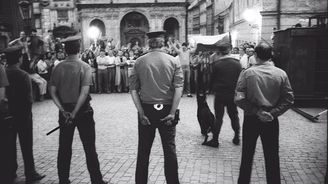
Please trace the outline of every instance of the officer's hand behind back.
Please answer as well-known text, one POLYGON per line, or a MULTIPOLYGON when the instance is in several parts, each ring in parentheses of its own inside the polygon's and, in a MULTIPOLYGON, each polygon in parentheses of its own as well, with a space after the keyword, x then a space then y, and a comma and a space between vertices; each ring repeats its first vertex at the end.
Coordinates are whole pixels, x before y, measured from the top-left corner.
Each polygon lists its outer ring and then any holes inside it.
POLYGON ((146 126, 147 125, 151 125, 151 124, 148 118, 144 115, 140 115, 140 122, 141 124, 146 126))
POLYGON ((172 114, 170 114, 168 115, 162 119, 161 118, 161 123, 162 121, 165 125, 169 126, 172 125, 172 121, 174 120, 174 115, 172 114))

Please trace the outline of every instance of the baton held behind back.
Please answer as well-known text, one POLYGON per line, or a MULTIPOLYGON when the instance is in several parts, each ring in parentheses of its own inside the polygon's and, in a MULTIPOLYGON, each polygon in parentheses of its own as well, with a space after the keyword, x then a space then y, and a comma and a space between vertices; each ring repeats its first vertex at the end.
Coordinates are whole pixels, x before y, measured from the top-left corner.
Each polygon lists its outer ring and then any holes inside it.
MULTIPOLYGON (((47 136, 51 134, 61 128, 61 126, 57 126, 57 127, 53 129, 46 134, 47 136)), ((73 120, 69 117, 68 116, 65 120, 65 124, 69 123, 68 122, 68 121, 72 121, 73 120)))
POLYGON ((50 131, 46 134, 47 136, 51 134, 60 128, 60 126, 59 126, 55 128, 50 131))

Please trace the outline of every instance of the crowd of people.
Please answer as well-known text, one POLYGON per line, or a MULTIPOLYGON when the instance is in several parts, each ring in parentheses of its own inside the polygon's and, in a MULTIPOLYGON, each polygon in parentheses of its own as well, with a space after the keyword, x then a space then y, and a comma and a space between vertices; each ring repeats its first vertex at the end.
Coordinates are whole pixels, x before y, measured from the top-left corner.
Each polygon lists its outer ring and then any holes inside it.
MULTIPOLYGON (((129 92, 129 77, 136 59, 145 54, 150 48, 139 46, 138 42, 134 43, 129 43, 125 45, 115 44, 113 38, 107 39, 100 39, 90 45, 91 46, 80 53, 80 59, 90 65, 92 69, 92 80, 91 93, 114 93, 129 92)), ((50 34, 44 40, 36 35, 36 30, 32 30, 32 34, 28 37, 24 31, 20 32, 20 37, 10 42, 9 46, 21 45, 23 48, 22 52, 23 58, 23 62, 21 67, 24 71, 28 72, 32 80, 35 100, 41 101, 46 97, 50 97, 48 90, 49 86, 48 84, 53 70, 57 65, 66 59, 67 55, 64 50, 64 47, 59 38, 54 38, 51 31, 47 32, 50 34)), ((210 78, 212 69, 211 66, 212 61, 211 56, 214 52, 208 52, 196 51, 186 43, 181 44, 176 40, 169 38, 161 49, 167 53, 180 61, 184 74, 184 92, 188 97, 192 97, 191 93, 201 90, 211 94, 210 78)), ((240 62, 244 70, 256 63, 254 56, 254 45, 250 43, 245 43, 237 47, 233 48, 231 54, 235 56, 240 62)))
MULTIPOLYGON (((1 131, 11 127, 14 131, 14 136, 12 144, 4 143, 10 148, 5 152, 10 159, 4 160, 9 169, 0 172, 5 175, 9 184, 16 176, 17 165, 16 156, 16 137, 18 133, 22 150, 27 183, 45 178, 35 170, 33 154, 33 131, 31 81, 35 83, 41 98, 48 93, 59 110, 59 121, 60 129, 58 158, 57 162, 58 174, 60 184, 70 184, 69 176, 74 130, 78 129, 83 146, 85 150, 88 169, 92 184, 107 184, 103 180, 95 145, 95 123, 93 117, 93 110, 90 104, 90 92, 98 93, 129 92, 138 111, 138 151, 135 180, 137 184, 146 184, 148 179, 149 156, 157 128, 163 141, 165 176, 168 184, 179 184, 178 166, 175 142, 176 126, 179 112, 178 107, 183 93, 192 98, 192 86, 197 95, 214 94, 215 123, 211 128, 214 137, 203 145, 219 148, 219 136, 223 120, 224 110, 226 106, 235 135, 232 141, 237 146, 240 142, 240 126, 237 106, 244 110, 243 136, 241 163, 238 184, 250 183, 253 158, 257 140, 260 135, 262 141, 266 165, 267 183, 280 184, 279 151, 279 126, 278 117, 286 111, 293 102, 293 92, 286 73, 272 64, 272 47, 266 43, 260 43, 255 47, 249 44, 244 44, 240 47, 231 48, 230 42, 218 45, 214 51, 198 51, 194 48, 190 48, 186 42, 182 44, 171 39, 165 40, 165 31, 147 33, 148 39, 148 48, 130 44, 119 48, 113 44, 112 39, 106 42, 101 40, 82 52, 80 50, 80 36, 71 36, 58 42, 43 41, 33 29, 32 35, 28 36, 22 31, 20 37, 9 43, 9 48, 5 50, 6 69, 1 63, 0 68, 0 119, 14 122, 2 125, 1 131)), ((4 131, 0 135, 9 136, 9 132, 4 131)))
MULTIPOLYGON (((92 82, 91 93, 98 93, 129 92, 129 81, 128 81, 133 66, 137 58, 147 53, 149 48, 139 46, 138 42, 120 46, 119 44, 113 45, 113 39, 105 40, 101 39, 91 44, 91 46, 80 53, 80 59, 90 65, 92 69, 92 82)), ((32 30, 32 34, 28 36, 22 31, 19 38, 15 39, 9 43, 9 46, 22 46, 22 56, 23 60, 21 68, 25 71, 28 72, 32 80, 35 93, 35 100, 43 100, 45 96, 49 97, 48 85, 53 69, 60 63, 66 59, 67 55, 64 50, 64 47, 59 38, 53 38, 52 32, 43 40, 38 36, 36 36, 36 30, 32 30)), ((195 91, 197 74, 196 75, 197 70, 202 70, 207 71, 209 67, 208 62, 201 52, 194 57, 193 61, 189 64, 190 50, 185 43, 181 44, 178 42, 171 39, 162 48, 165 52, 179 59, 183 64, 184 72, 186 80, 185 89, 187 96, 191 97, 191 91, 195 91)))

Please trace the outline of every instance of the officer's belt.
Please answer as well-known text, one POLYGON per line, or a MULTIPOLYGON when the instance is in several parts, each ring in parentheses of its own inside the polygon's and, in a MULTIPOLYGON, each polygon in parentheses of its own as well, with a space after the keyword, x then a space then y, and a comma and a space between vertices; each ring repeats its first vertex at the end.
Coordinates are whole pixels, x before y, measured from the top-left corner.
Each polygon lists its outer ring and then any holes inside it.
POLYGON ((170 107, 173 105, 160 104, 162 103, 154 104, 144 104, 143 102, 142 106, 145 106, 150 107, 150 106, 158 111, 165 109, 166 107, 170 107))

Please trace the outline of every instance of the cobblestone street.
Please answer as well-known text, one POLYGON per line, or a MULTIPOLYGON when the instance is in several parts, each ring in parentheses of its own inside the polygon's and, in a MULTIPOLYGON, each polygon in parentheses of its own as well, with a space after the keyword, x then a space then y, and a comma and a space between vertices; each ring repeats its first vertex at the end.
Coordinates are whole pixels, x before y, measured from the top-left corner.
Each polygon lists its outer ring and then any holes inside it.
MULTIPOLYGON (((239 171, 241 152, 241 146, 234 146, 232 142, 233 134, 228 116, 224 116, 224 121, 219 140, 220 144, 219 149, 202 146, 203 137, 201 136, 196 114, 197 109, 196 96, 192 98, 183 97, 180 104, 181 113, 181 122, 178 123, 176 140, 179 166, 179 175, 181 183, 185 184, 190 183, 199 184, 204 183, 222 184, 237 183, 239 171)), ((137 150, 137 113, 131 98, 129 94, 98 94, 93 96, 92 105, 95 111, 96 131, 96 142, 98 155, 104 179, 116 184, 133 184, 135 170, 137 150)), ((294 184, 292 183, 317 184, 324 183, 324 177, 326 169, 327 129, 326 116, 320 117, 320 121, 314 124, 293 111, 290 110, 280 118, 280 158, 282 183, 294 184)), ((38 172, 48 175, 38 183, 46 184, 58 183, 57 169, 58 131, 46 137, 47 132, 57 125, 57 109, 51 100, 35 103, 33 107, 34 125, 34 156, 38 172)), ((77 130, 74 139, 70 178, 73 184, 90 183, 89 174, 86 167, 83 149, 77 130)), ((149 184, 161 184, 165 183, 163 163, 163 153, 158 131, 152 149, 149 171, 149 184)), ((253 166, 252 183, 266 183, 264 161, 261 142, 259 138, 253 166)), ((22 157, 19 149, 19 168, 17 172, 18 177, 15 183, 25 183, 22 157)), ((213 110, 213 96, 209 96, 208 102, 213 110)), ((241 123, 243 114, 240 109, 241 123)))

